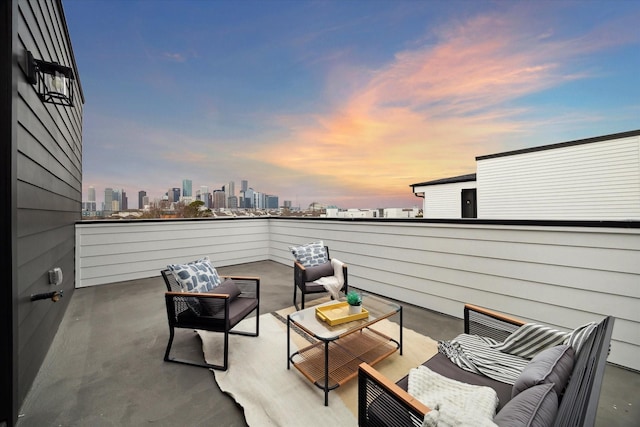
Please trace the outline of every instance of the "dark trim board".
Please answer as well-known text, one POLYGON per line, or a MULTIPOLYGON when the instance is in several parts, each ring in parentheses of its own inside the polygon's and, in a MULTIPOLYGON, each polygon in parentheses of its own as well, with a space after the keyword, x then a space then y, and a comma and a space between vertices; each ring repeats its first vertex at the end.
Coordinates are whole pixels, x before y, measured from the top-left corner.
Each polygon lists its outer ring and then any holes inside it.
POLYGON ((405 218, 335 218, 313 217, 272 217, 249 217, 245 218, 241 217, 229 218, 189 218, 167 219, 123 220, 95 220, 77 221, 75 225, 90 224, 138 223, 138 224, 174 221, 246 221, 270 219, 270 220, 315 221, 356 222, 410 223, 456 224, 475 225, 533 226, 560 227, 618 228, 640 228, 640 221, 608 221, 586 220, 516 220, 482 219, 471 218, 463 219, 429 219, 413 218, 409 219, 405 218))
POLYGON ((420 186, 427 186, 447 184, 465 182, 471 182, 476 181, 476 173, 469 174, 448 178, 439 179, 410 185, 415 191, 415 187, 420 186))
POLYGON ((17 361, 17 296, 16 223, 16 169, 16 108, 17 86, 15 75, 17 68, 13 56, 13 48, 16 38, 16 30, 13 25, 17 12, 17 0, 0 1, 0 156, 1 162, 0 171, 0 227, 2 252, 9 255, 4 257, 3 268, 5 278, 10 276, 10 280, 4 280, 0 285, 0 425, 15 425, 18 413, 18 403, 16 397, 18 393, 18 384, 17 371, 14 367, 17 361))

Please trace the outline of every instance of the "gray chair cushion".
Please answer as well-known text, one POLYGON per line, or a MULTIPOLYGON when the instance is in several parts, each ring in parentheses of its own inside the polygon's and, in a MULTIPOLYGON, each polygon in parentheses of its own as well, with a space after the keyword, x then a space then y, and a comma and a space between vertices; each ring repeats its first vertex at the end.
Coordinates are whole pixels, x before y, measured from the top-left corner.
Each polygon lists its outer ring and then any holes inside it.
MULTIPOLYGON (((224 300, 217 298, 200 298, 200 304, 204 315, 212 316, 224 309, 224 300)), ((241 293, 241 291, 232 279, 225 279, 223 283, 212 291, 212 293, 219 294, 229 294, 229 303, 232 303, 241 293)))
POLYGON ((556 394, 552 382, 531 387, 523 391, 511 400, 498 412, 493 421, 500 427, 541 427, 552 426, 558 413, 558 398, 556 394))
POLYGON ((572 347, 568 345, 559 345, 542 351, 535 356, 527 365, 513 385, 512 392, 512 398, 530 387, 541 384, 549 383, 553 383, 556 394, 561 396, 572 372, 574 364, 574 351, 572 347))
POLYGON ((330 276, 334 276, 334 271, 331 262, 327 260, 327 262, 320 264, 316 266, 305 268, 306 272, 306 282, 312 282, 322 277, 330 276))

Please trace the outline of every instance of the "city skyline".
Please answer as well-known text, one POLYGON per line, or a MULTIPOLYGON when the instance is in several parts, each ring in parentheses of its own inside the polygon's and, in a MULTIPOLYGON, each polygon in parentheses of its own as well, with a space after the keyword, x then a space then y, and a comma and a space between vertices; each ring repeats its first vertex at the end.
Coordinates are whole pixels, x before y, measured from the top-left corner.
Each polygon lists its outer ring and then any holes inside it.
POLYGON ((411 191, 410 184, 476 172, 474 157, 638 129, 640 110, 640 35, 635 26, 640 16, 640 3, 632 1, 395 1, 145 1, 64 0, 64 7, 85 99, 83 131, 83 201, 90 186, 120 188, 160 195, 189 175, 196 186, 247 179, 302 207, 314 202, 346 208, 411 207, 420 204, 411 191))
MULTIPOLYGON (((173 196, 172 192, 178 191, 178 200, 172 201, 180 201, 186 198, 197 200, 201 195, 203 191, 210 195, 222 191, 232 196, 239 197, 247 194, 247 189, 252 197, 255 194, 270 198, 274 198, 280 200, 279 196, 275 194, 262 192, 248 185, 248 180, 241 180, 241 187, 236 193, 235 188, 235 182, 231 181, 227 183, 215 188, 205 185, 200 185, 198 190, 192 191, 193 185, 192 180, 186 178, 182 180, 182 187, 171 187, 157 195, 151 195, 143 188, 129 191, 125 188, 109 186, 97 189, 92 185, 88 186, 86 196, 83 200, 83 210, 85 210, 85 203, 93 203, 93 205, 87 204, 87 210, 94 211, 110 210, 105 206, 106 193, 117 194, 129 201, 137 201, 135 209, 129 202, 127 208, 120 206, 118 210, 144 209, 140 204, 140 200, 145 197, 152 203, 158 202, 166 198, 171 201, 173 196), (97 198, 97 194, 103 194, 103 199, 97 198), (192 192, 189 194, 185 191, 187 188, 192 192)), ((291 205, 292 201, 288 200, 282 200, 281 204, 291 204, 290 206, 299 207, 296 205, 291 205)), ((226 208, 236 208, 231 206, 226 206, 226 208)), ((237 206, 241 208, 246 208, 243 206, 237 206)), ((118 199, 119 203, 123 201, 118 199)), ((252 209, 256 206, 250 206, 252 209)))

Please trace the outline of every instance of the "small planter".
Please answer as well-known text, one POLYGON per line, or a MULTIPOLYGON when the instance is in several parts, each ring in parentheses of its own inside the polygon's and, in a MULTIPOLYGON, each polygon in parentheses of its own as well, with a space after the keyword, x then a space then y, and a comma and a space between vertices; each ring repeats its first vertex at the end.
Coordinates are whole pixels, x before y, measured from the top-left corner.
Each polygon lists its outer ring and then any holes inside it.
POLYGON ((362 313, 362 306, 360 305, 350 305, 349 304, 348 309, 350 315, 362 313))

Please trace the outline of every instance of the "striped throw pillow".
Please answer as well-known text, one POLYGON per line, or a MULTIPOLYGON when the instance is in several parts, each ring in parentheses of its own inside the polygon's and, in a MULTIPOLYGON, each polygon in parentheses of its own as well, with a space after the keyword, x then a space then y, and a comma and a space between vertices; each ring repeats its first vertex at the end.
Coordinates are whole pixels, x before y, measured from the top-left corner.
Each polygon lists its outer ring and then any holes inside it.
POLYGON ((598 324, 597 322, 590 322, 573 330, 569 335, 563 343, 570 346, 573 348, 576 355, 576 358, 580 350, 591 334, 596 328, 598 324))
POLYGON ((503 342, 492 347, 503 352, 529 359, 541 351, 557 345, 563 344, 568 337, 569 333, 553 329, 547 326, 533 323, 527 323, 519 328, 506 338, 503 342))

